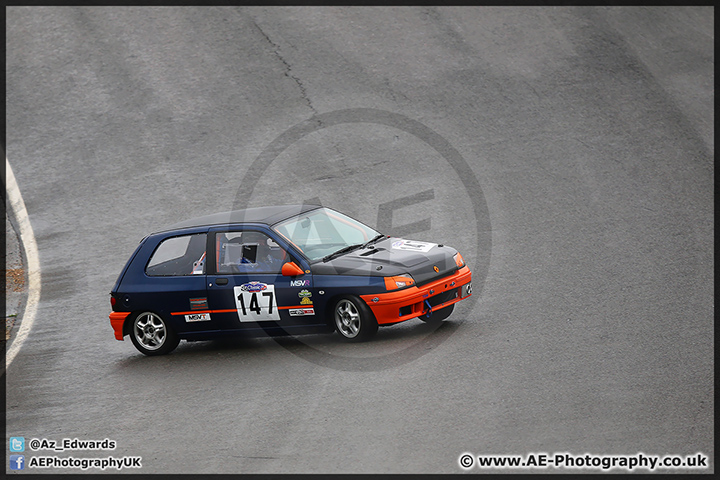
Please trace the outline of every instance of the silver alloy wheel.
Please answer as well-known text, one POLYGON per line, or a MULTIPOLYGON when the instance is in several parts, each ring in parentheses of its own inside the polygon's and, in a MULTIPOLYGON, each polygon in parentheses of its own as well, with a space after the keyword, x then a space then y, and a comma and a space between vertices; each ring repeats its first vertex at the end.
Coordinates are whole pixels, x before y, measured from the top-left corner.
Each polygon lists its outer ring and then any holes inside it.
POLYGON ((157 315, 151 312, 146 312, 139 315, 136 319, 133 326, 134 332, 134 336, 142 347, 151 351, 156 350, 162 347, 167 337, 167 332, 166 327, 162 319, 157 315))
POLYGON ((335 322, 339 332, 346 338, 353 338, 357 336, 361 327, 361 318, 360 313, 354 303, 347 299, 342 299, 337 304, 335 308, 335 322))

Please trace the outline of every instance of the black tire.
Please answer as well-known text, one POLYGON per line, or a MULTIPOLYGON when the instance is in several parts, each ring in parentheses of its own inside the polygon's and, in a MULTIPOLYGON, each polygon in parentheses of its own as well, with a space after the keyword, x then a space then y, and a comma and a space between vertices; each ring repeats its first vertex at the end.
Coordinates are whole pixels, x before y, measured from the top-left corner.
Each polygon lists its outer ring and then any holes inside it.
POLYGON ((133 318, 130 328, 130 335, 132 342, 137 349, 142 353, 149 356, 164 355, 169 353, 175 349, 179 343, 180 339, 161 316, 153 312, 146 311, 138 314, 133 318))
POLYGON ((438 325, 444 320, 453 312, 455 304, 452 304, 448 306, 437 310, 433 310, 430 316, 424 315, 417 317, 424 322, 433 325, 438 325))
POLYGON ((372 312, 365 302, 356 296, 347 295, 340 298, 335 302, 332 312, 332 318, 336 329, 340 335, 345 340, 355 342, 366 341, 375 335, 378 329, 378 324, 372 312))

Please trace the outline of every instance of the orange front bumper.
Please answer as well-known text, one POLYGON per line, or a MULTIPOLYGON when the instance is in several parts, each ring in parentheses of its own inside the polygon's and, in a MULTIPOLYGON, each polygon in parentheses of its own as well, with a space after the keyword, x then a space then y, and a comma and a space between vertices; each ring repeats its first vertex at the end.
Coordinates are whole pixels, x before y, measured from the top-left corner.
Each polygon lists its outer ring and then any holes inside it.
POLYGON ((113 329, 114 333, 116 339, 122 341, 124 340, 123 330, 123 326, 126 318, 130 315, 130 312, 111 312, 109 315, 110 322, 113 329))
POLYGON ((379 294, 361 295, 374 314, 379 325, 397 323, 422 315, 426 310, 425 300, 449 290, 457 289, 457 295, 443 302, 433 306, 433 311, 446 307, 470 296, 463 287, 471 282, 471 272, 468 266, 464 266, 452 275, 418 287, 414 286, 402 290, 379 294))

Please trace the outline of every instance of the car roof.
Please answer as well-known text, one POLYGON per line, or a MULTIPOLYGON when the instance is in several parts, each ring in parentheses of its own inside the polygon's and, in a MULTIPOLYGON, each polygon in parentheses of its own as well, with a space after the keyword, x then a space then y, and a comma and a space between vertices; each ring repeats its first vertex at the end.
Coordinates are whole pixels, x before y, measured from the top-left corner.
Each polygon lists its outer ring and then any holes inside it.
POLYGON ((172 225, 160 231, 161 232, 204 226, 252 223, 256 223, 272 225, 278 222, 296 215, 320 208, 322 207, 318 205, 300 204, 296 205, 287 205, 256 207, 246 209, 229 211, 207 215, 183 221, 172 225))

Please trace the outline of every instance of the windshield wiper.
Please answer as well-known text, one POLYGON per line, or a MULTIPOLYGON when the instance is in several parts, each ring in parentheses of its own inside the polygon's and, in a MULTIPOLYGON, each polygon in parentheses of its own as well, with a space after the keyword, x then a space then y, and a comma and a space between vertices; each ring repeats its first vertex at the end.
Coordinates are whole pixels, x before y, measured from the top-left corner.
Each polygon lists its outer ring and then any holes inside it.
POLYGON ((361 246, 364 248, 368 247, 371 244, 385 237, 385 235, 383 234, 379 234, 361 246))
POLYGON ((356 249, 363 247, 363 244, 353 244, 355 245, 350 245, 340 249, 324 257, 323 256, 322 262, 326 262, 332 258, 349 252, 356 249))

